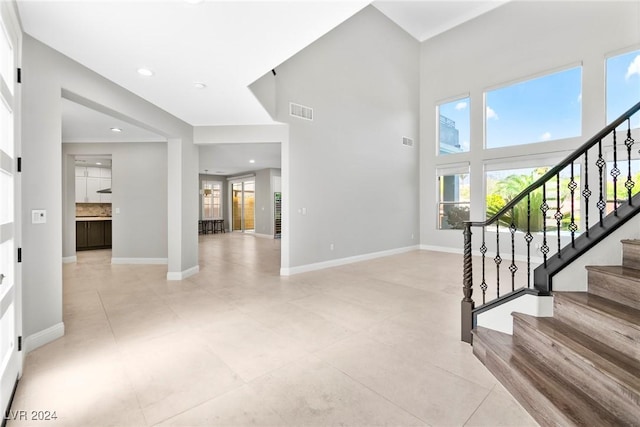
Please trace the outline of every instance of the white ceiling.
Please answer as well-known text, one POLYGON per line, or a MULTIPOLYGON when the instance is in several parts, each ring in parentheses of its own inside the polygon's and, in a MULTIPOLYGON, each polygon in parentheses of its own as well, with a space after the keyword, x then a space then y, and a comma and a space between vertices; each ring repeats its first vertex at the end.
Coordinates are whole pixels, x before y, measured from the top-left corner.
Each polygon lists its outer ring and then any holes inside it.
MULTIPOLYGON (((193 0, 17 0, 24 31, 37 39, 192 125, 234 125, 267 124, 273 122, 248 88, 250 84, 371 3, 420 42, 503 4, 504 0, 420 0, 408 1, 324 0, 233 0, 206 0, 196 5, 193 0), (153 77, 142 77, 136 72, 142 66, 154 71, 153 77), (206 83, 205 89, 195 89, 194 82, 206 83)), ((165 139, 148 131, 67 100, 62 101, 62 129, 64 142, 120 142, 161 141, 165 139), (112 127, 123 129, 121 133, 111 132, 112 127)), ((280 168, 280 144, 221 144, 201 147, 200 171, 227 175, 265 168, 280 168), (247 163, 253 157, 255 164, 247 163)))

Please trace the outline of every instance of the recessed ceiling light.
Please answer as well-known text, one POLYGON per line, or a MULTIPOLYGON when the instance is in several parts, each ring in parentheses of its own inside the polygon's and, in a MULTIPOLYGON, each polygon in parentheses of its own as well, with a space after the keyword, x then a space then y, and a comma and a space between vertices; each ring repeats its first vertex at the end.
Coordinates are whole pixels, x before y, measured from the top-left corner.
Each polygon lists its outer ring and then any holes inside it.
POLYGON ((251 159, 250 161, 249 159, 249 163, 253 163, 251 164, 255 163, 255 160, 251 159))
POLYGON ((183 0, 187 3, 192 4, 199 4, 203 2, 203 0, 183 0))
POLYGON ((96 165, 102 165, 102 163, 100 162, 96 162, 96 165))
POLYGON ((207 87, 208 86, 204 83, 200 82, 195 82, 194 85, 195 88, 199 89, 203 89, 207 87))
POLYGON ((111 131, 114 132, 118 133, 122 132, 122 129, 115 127, 111 128, 111 131))
POLYGON ((223 171, 216 171, 217 174, 222 174, 225 172, 223 171))
POLYGON ((146 68, 140 68, 136 71, 141 75, 147 77, 153 76, 154 74, 155 73, 151 70, 146 68))

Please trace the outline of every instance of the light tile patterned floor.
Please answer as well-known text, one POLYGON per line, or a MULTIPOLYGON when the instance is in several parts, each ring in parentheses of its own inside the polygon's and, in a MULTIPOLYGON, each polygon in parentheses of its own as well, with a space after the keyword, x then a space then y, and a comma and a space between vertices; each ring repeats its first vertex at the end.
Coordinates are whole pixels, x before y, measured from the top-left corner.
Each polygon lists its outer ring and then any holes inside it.
POLYGON ((182 282, 166 282, 166 266, 110 265, 110 251, 78 252, 78 263, 64 265, 64 319, 67 336, 29 353, 13 406, 13 411, 56 411, 57 421, 9 422, 9 426, 35 425, 96 426, 322 426, 341 425, 364 426, 533 426, 537 425, 472 354, 469 346, 459 341, 459 311, 461 296, 461 264, 459 255, 420 251, 288 277, 279 277, 279 241, 238 234, 200 235, 200 273, 182 282))

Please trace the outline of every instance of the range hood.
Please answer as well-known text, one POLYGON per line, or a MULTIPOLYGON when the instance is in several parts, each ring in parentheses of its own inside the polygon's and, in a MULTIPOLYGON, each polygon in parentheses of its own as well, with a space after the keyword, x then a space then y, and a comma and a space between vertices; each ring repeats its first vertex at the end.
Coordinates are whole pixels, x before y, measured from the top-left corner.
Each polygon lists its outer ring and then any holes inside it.
POLYGON ((97 193, 104 194, 111 194, 112 192, 111 188, 105 188, 107 189, 98 190, 97 193))

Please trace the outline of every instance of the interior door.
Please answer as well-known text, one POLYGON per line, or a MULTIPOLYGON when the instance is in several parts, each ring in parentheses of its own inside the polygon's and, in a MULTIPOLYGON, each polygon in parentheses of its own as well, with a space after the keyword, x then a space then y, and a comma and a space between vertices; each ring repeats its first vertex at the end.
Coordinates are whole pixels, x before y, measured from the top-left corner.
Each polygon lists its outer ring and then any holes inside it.
POLYGON ((19 184, 16 178, 16 155, 18 147, 15 130, 17 121, 16 116, 17 97, 16 70, 19 31, 11 3, 0 1, 0 154, 0 305, 0 409, 4 415, 10 401, 13 389, 21 368, 21 359, 18 352, 18 336, 21 328, 20 289, 20 272, 17 260, 17 230, 15 218, 19 218, 19 184))

